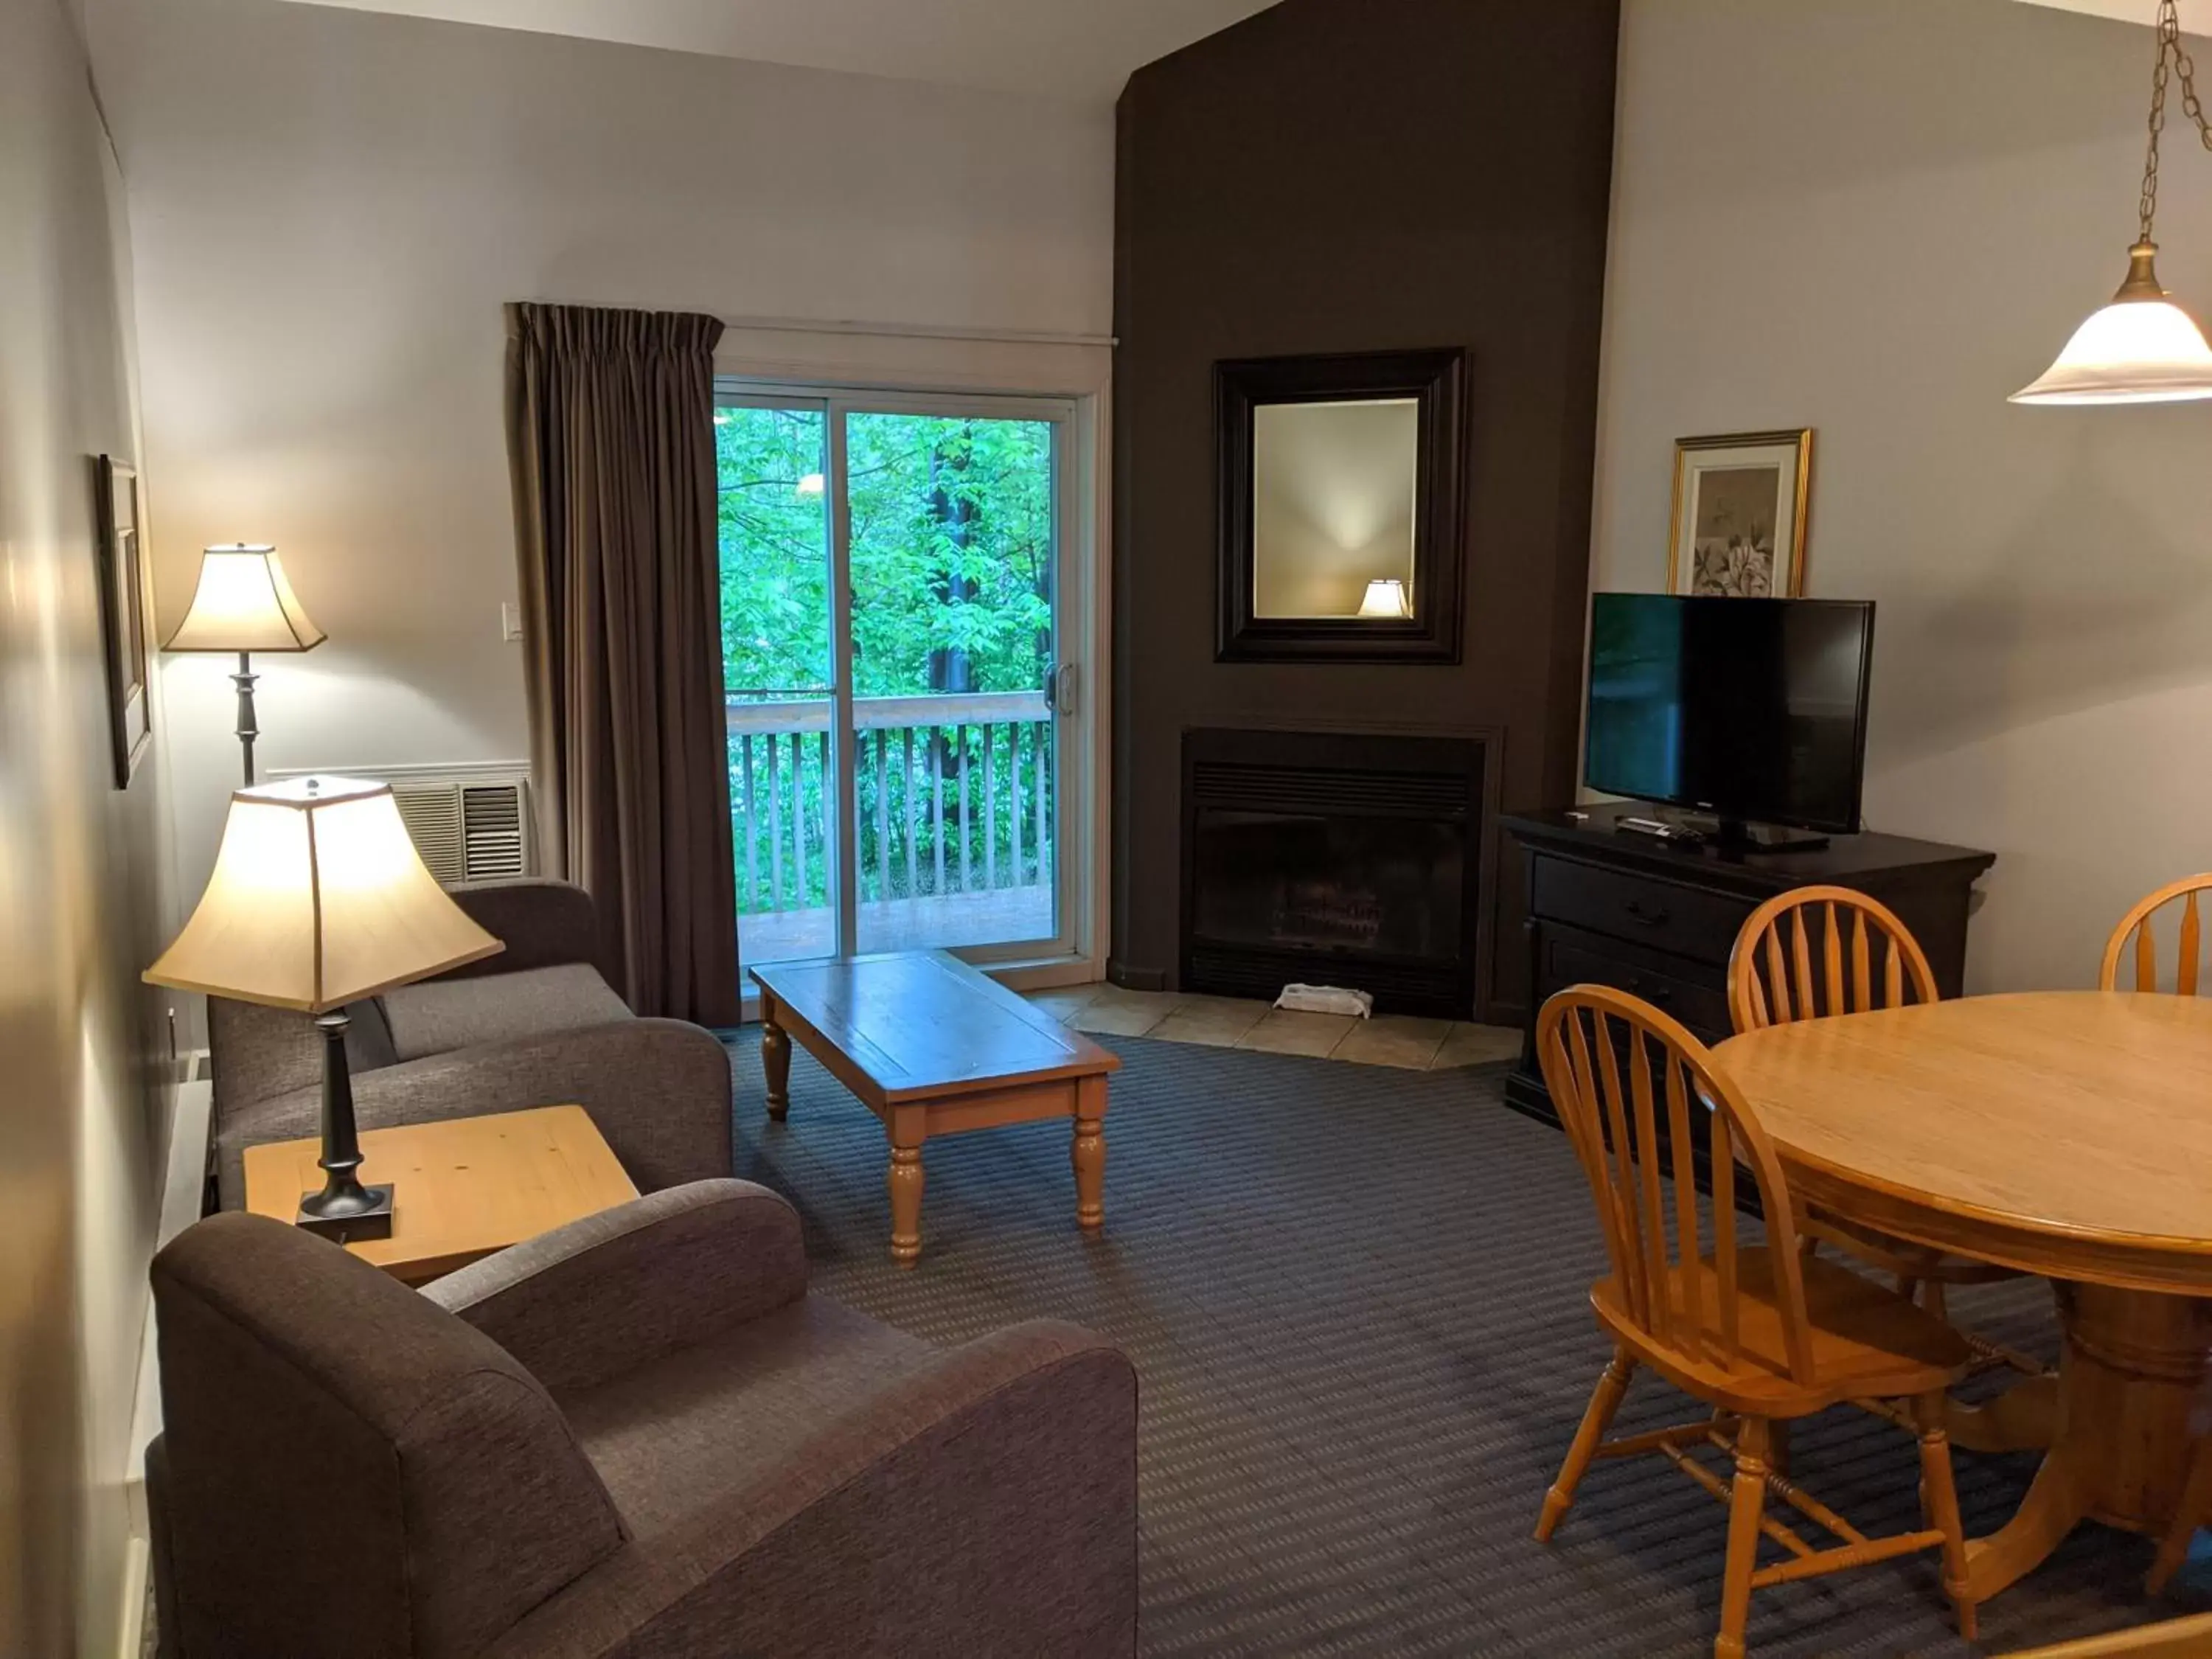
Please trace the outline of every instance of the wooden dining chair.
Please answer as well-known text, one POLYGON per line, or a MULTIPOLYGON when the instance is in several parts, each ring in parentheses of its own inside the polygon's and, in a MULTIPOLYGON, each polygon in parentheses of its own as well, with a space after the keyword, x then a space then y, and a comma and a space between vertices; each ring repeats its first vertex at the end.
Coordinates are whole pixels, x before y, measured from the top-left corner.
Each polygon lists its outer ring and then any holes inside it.
POLYGON ((1973 1638, 1976 1621, 1945 1423, 1945 1391, 1966 1372, 1972 1352, 1944 1322, 1862 1273, 1798 1250, 1796 1212, 1777 1154, 1744 1098, 1691 1032, 1655 1006, 1611 988, 1580 985, 1549 998, 1538 1019, 1537 1046, 1544 1077, 1592 1192, 1611 1271, 1591 1289, 1591 1308, 1614 1346, 1535 1528, 1540 1541, 1553 1535, 1593 1461, 1647 1453, 1662 1455, 1729 1508, 1728 1544, 1715 1659, 1741 1659, 1752 1590, 1936 1548, 1962 1636, 1973 1638), (1919 1448, 1924 1528, 1871 1538, 1787 1479, 1771 1463, 1777 1429, 1844 1400, 1907 1401, 1919 1448), (1610 1423, 1639 1364, 1713 1408, 1711 1419, 1607 1441, 1610 1423), (1746 1243, 1736 1205, 1738 1181, 1749 1181, 1761 1203, 1765 1243, 1746 1243), (1820 1547, 1766 1510, 1771 1495, 1841 1541, 1820 1547), (1709 1171, 1711 1249, 1700 1248, 1699 1164, 1709 1171), (1716 1449, 1734 1466, 1727 1480, 1692 1454, 1716 1449), (1762 1536, 1782 1547, 1785 1559, 1758 1565, 1762 1536))
POLYGON ((2181 902, 2172 994, 2192 997, 2199 993, 2203 929, 2200 921, 2198 894, 2212 890, 2212 873, 2200 873, 2170 884, 2148 895, 2128 912, 2107 940, 2100 969, 2100 989, 2109 991, 2125 988, 2141 992, 2159 991, 2157 950, 2153 924, 2155 915, 2177 900, 2181 902), (2123 957, 2132 956, 2134 984, 2123 988, 2118 982, 2123 957))
MULTIPOLYGON (((1869 895, 1839 885, 1814 884, 1787 890, 1760 904, 1745 921, 1731 951, 1727 996, 1735 1030, 1747 1032, 1784 1023, 1937 1001, 1941 998, 1928 957, 1905 923, 1887 907, 1869 895)), ((1806 1248, 1828 1243, 1896 1277, 1900 1293, 1915 1297, 1939 1316, 1946 1313, 1945 1285, 1996 1282, 2020 1276, 2014 1271, 1945 1254, 1815 1210, 1800 1218, 1806 1248)), ((2044 1367, 2026 1356, 1971 1336, 1983 1359, 2037 1376, 2044 1367)))

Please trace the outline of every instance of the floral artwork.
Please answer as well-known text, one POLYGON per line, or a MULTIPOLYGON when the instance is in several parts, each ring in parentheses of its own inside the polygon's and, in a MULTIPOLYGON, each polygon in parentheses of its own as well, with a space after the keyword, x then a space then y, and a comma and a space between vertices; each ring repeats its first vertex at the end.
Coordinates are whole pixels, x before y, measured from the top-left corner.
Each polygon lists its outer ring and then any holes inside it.
POLYGON ((1809 477, 1810 431, 1681 439, 1677 441, 1673 540, 1668 590, 1689 595, 1743 598, 1796 597, 1802 592, 1807 485, 1809 477))

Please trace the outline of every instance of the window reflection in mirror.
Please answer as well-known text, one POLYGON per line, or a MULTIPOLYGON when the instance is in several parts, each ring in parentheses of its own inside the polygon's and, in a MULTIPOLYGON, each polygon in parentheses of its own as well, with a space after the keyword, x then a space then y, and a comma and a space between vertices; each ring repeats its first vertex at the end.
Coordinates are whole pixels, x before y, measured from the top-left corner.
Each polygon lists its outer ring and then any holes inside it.
POLYGON ((1253 409, 1253 615, 1259 619, 1405 618, 1416 614, 1415 527, 1419 443, 1419 403, 1411 398, 1256 404, 1253 409))

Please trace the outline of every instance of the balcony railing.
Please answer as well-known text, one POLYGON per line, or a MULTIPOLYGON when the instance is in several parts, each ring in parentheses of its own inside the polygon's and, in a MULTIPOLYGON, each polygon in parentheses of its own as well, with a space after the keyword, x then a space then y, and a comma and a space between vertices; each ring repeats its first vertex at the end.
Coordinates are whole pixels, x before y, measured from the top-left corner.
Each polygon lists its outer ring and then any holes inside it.
MULTIPOLYGON (((935 943, 981 943, 976 927, 1033 928, 1006 936, 1027 938, 1050 932, 1054 800, 1052 714, 1042 691, 860 699, 855 702, 858 846, 854 848, 864 949, 935 943), (944 939, 928 938, 931 926, 958 910, 944 939), (902 913, 887 924, 882 906, 902 913)), ((739 915, 750 921, 795 913, 789 926, 749 925, 747 943, 779 949, 820 930, 833 902, 830 826, 835 821, 835 775, 830 762, 831 702, 824 697, 764 702, 760 693, 736 692, 727 698, 728 752, 739 915)))

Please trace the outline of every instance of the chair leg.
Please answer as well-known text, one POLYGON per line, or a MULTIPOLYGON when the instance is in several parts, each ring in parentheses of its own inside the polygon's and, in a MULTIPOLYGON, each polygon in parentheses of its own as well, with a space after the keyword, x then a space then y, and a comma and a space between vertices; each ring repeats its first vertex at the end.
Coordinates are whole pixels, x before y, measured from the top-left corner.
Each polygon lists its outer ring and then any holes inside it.
POLYGON ((1978 1630, 1977 1607, 1968 1591, 1966 1549, 1945 1421, 1946 1397, 1939 1391, 1917 1396, 1913 1402, 1913 1417, 1918 1433, 1923 1501, 1929 1523, 1944 1535, 1942 1549, 1943 1586, 1954 1604, 1958 1628, 1963 1640, 1975 1641, 1978 1630))
POLYGON ((1764 1419, 1745 1418, 1736 1438, 1735 1465, 1730 1496, 1726 1564, 1721 1607, 1721 1626, 1714 1647, 1716 1659, 1743 1659, 1752 1585, 1762 1516, 1771 1442, 1769 1423, 1764 1419))
POLYGON ((1538 1541, 1547 1541, 1571 1504, 1577 1487, 1594 1459, 1632 1376, 1635 1363, 1624 1348, 1616 1346, 1613 1358, 1600 1377, 1558 1477, 1546 1495, 1534 1535, 1538 1541))
POLYGON ((1938 1319, 1948 1319, 1946 1289, 1942 1281, 1934 1279, 1921 1282, 1919 1288, 1918 1301, 1923 1309, 1938 1319))
POLYGON ((2212 1435, 2195 1443, 2184 1489, 2174 1516, 2146 1579, 2146 1590, 2152 1595, 2161 1594, 2185 1561, 2197 1528, 2212 1522, 2212 1435))

